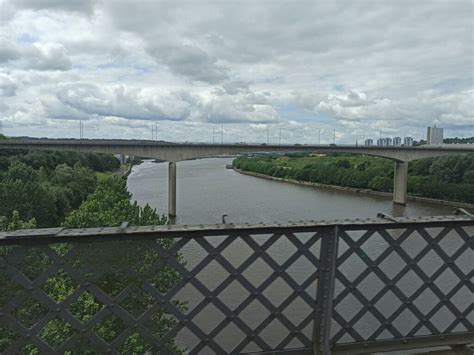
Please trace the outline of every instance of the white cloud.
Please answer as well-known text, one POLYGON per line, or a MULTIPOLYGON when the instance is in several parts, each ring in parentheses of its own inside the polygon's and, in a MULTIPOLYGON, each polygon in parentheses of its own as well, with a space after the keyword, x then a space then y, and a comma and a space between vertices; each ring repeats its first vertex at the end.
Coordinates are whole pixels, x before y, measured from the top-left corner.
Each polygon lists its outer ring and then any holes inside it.
POLYGON ((0 63, 4 63, 10 61, 18 59, 20 56, 20 52, 16 45, 12 42, 5 38, 0 38, 0 63))
POLYGON ((0 96, 14 96, 17 88, 17 86, 14 82, 9 75, 1 73, 0 74, 0 96))
POLYGON ((227 72, 225 68, 217 63, 217 58, 210 55, 197 46, 185 45, 169 45, 149 48, 148 51, 158 62, 167 66, 173 73, 183 76, 188 79, 210 83, 218 83, 228 78, 227 72))
POLYGON ((151 89, 139 89, 122 85, 104 86, 98 86, 90 84, 84 84, 82 85, 68 85, 60 88, 57 94, 57 97, 61 103, 74 109, 89 115, 108 116, 115 116, 125 118, 132 120, 165 120, 178 121, 183 120, 189 115, 189 104, 187 96, 178 92, 170 93, 166 93, 151 89))
POLYGON ((80 12, 90 13, 93 9, 95 1, 89 0, 66 0, 68 1, 60 0, 15 0, 13 5, 19 9, 49 10, 52 10, 80 12))
POLYGON ((19 44, 12 41, 6 38, 0 38, 0 66, 2 62, 6 69, 22 69, 45 70, 69 70, 71 67, 71 62, 63 45, 58 43, 43 42, 19 44))
POLYGON ((186 128, 225 123, 235 135, 245 137, 251 123, 256 130, 262 125, 274 131, 283 128, 287 130, 287 139, 310 140, 320 131, 327 140, 336 128, 338 139, 350 141, 362 131, 375 134, 382 131, 400 135, 404 132, 423 132, 426 124, 434 123, 454 132, 474 134, 473 79, 473 4, 471 0, 396 1, 382 0, 372 4, 367 1, 257 2, 229 2, 223 0, 197 3, 186 1, 165 2, 137 1, 131 6, 129 1, 61 0, 2 0, 0 32, 0 85, 2 118, 7 128, 33 135, 44 135, 33 122, 47 122, 51 133, 62 123, 82 119, 93 122, 94 127, 121 126, 120 130, 107 129, 100 132, 107 136, 132 132, 148 135, 147 121, 160 121, 167 126, 167 137, 172 140, 199 139, 202 132, 197 128, 188 135, 186 128))

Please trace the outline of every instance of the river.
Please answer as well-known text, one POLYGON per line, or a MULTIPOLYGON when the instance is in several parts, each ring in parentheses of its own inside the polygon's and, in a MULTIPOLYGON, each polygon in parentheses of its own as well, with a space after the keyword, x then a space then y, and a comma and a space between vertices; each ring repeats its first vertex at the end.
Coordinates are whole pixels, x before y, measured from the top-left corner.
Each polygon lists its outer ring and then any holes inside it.
MULTIPOLYGON (((390 197, 361 194, 329 189, 304 186, 258 178, 241 174, 224 167, 233 161, 228 158, 183 161, 177 164, 177 224, 199 224, 220 223, 223 214, 227 214, 227 221, 233 223, 284 222, 306 220, 327 220, 375 217, 380 212, 395 216, 411 216, 451 214, 455 208, 421 202, 410 201, 407 206, 393 205, 390 197)), ((146 162, 134 167, 128 179, 128 188, 140 205, 149 204, 162 214, 166 214, 168 197, 167 186, 168 163, 146 162)))
MULTIPOLYGON (((380 212, 395 216, 411 216, 452 214, 454 208, 412 201, 406 206, 395 206, 389 197, 366 195, 336 190, 310 187, 263 179, 241 174, 225 168, 233 159, 215 158, 180 162, 177 166, 177 224, 202 224, 221 223, 223 213, 227 215, 227 222, 238 223, 264 223, 310 220, 329 220, 374 217, 380 212)), ((128 189, 140 205, 149 204, 162 214, 167 214, 167 176, 168 164, 148 161, 134 167, 128 179, 128 189)), ((229 276, 216 262, 210 264, 197 276, 200 282, 212 289, 229 276)), ((208 306, 194 318, 193 322, 205 331, 211 331, 222 319, 222 314, 214 307, 208 306)), ((238 317, 255 328, 269 313, 259 302, 252 302, 238 317)), ((238 305, 248 294, 235 280, 218 298, 227 305, 238 305)), ((292 292, 286 284, 279 278, 263 292, 273 304, 281 302, 292 292)), ((229 353, 242 339, 243 333, 229 326, 215 339, 229 353)), ((303 281, 314 272, 314 267, 302 256, 287 272, 295 280, 303 281)), ((188 267, 198 264, 207 254, 193 240, 181 251, 188 267)), ((248 247, 238 240, 225 250, 225 257, 230 262, 240 264, 248 255, 248 247)), ((277 322, 272 322, 262 333, 262 338, 270 344, 275 345, 285 337, 288 332, 277 322)), ((284 311, 286 316, 298 322, 311 314, 311 309, 298 298, 284 311)), ((268 274, 268 266, 263 262, 256 262, 244 273, 250 282, 259 285, 268 274)), ((192 286, 187 286, 178 293, 177 299, 188 301, 190 311, 201 301, 202 295, 192 286)), ((276 260, 283 260, 293 253, 291 243, 283 238, 281 243, 276 243, 271 248, 271 256, 276 260)), ((358 275, 366 266, 360 259, 355 258, 344 265, 346 275, 358 275)), ((178 334, 177 341, 181 346, 190 348, 199 340, 186 329, 178 334)), ((385 246, 378 237, 363 244, 369 255, 379 255, 385 246)), ((383 297, 381 312, 390 312, 398 306, 400 300, 383 297)), ((357 311, 355 303, 343 301, 337 307, 338 312, 349 314, 357 311)), ((361 333, 375 330, 378 324, 365 320, 358 323, 361 333)), ((435 268, 438 260, 434 258, 426 258, 424 268, 435 268)), ((380 287, 375 280, 370 281, 368 276, 367 292, 371 292, 380 287)), ((386 267, 391 270, 400 268, 396 261, 387 259, 386 267)), ((315 295, 315 282, 305 289, 311 295, 315 295)), ((259 347, 251 342, 245 351, 258 351, 259 347)), ((310 340, 312 328, 308 326, 302 331, 310 340)), ((418 280, 408 277, 403 280, 412 286, 418 280)), ((293 341, 288 345, 297 347, 302 345, 297 341, 293 341)), ((418 248, 417 241, 413 238, 412 248, 418 248)), ((420 302, 425 303, 430 299, 419 297, 420 302)))

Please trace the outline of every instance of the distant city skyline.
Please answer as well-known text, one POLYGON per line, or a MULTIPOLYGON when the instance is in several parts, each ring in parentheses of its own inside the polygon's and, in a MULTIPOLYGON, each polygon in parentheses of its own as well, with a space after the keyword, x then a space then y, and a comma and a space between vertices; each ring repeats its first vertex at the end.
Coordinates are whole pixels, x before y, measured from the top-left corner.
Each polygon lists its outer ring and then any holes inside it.
POLYGON ((106 1, 92 0, 68 1, 0 0, 0 118, 4 135, 45 137, 80 137, 81 133, 86 138, 159 139, 169 141, 213 141, 213 131, 218 132, 224 127, 224 134, 214 137, 225 142, 340 143, 353 143, 383 137, 412 137, 416 140, 426 139, 426 126, 444 127, 444 137, 474 136, 473 69, 473 3, 468 0, 413 2, 382 0, 365 7, 365 1, 235 2, 224 1, 174 2, 135 1, 132 7, 126 0, 106 1))
MULTIPOLYGON (((121 126, 107 125, 105 134, 95 126, 87 127, 87 121, 77 121, 77 128, 69 130, 62 128, 54 131, 47 127, 36 127, 36 134, 25 134, 14 129, 7 130, 1 129, 6 136, 22 136, 54 138, 117 139, 136 139, 187 142, 206 142, 219 144, 222 140, 226 143, 252 142, 256 143, 289 144, 299 143, 312 144, 330 144, 334 142, 334 134, 336 134, 335 143, 346 144, 363 144, 369 139, 376 145, 378 139, 385 138, 395 139, 400 137, 401 145, 406 137, 416 141, 427 141, 427 128, 425 127, 418 132, 410 135, 389 135, 382 132, 359 132, 351 135, 352 140, 342 137, 339 131, 320 129, 315 129, 316 135, 310 135, 307 129, 285 128, 280 126, 267 128, 256 128, 249 125, 225 125, 223 134, 221 133, 222 125, 207 125, 207 127, 201 127, 203 134, 196 140, 189 139, 193 135, 187 129, 194 131, 193 127, 182 128, 178 139, 172 139, 173 135, 164 130, 160 130, 160 123, 154 123, 144 130, 144 134, 130 135, 128 130, 126 135, 120 132, 121 126), (240 130, 245 129, 245 134, 240 130)), ((474 136, 474 131, 471 135, 469 131, 457 132, 453 131, 450 135, 448 130, 448 135, 444 134, 444 138, 466 138, 474 136)), ((0 127, 2 127, 2 120, 0 120, 0 127)))

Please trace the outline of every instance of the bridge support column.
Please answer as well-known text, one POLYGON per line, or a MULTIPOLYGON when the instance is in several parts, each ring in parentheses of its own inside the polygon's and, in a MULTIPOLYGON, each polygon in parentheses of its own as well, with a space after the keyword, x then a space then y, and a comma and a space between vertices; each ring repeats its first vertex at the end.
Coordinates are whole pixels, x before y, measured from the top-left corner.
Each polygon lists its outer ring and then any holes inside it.
POLYGON ((394 180, 393 199, 393 203, 397 204, 406 205, 407 197, 407 191, 408 169, 408 162, 396 161, 394 169, 394 180))
POLYGON ((176 163, 174 162, 169 162, 169 174, 168 179, 169 177, 168 194, 168 213, 170 218, 174 218, 176 215, 176 192, 177 182, 176 167, 176 163))

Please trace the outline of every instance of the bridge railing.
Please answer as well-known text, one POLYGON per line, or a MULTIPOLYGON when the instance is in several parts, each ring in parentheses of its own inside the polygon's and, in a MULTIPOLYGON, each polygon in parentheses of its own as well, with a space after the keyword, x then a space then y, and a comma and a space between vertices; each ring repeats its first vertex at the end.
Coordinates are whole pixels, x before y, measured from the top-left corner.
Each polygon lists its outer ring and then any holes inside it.
POLYGON ((0 352, 7 354, 40 352, 45 354, 64 353, 192 353, 213 354, 263 352, 298 354, 361 353, 443 345, 452 346, 474 343, 473 264, 474 220, 468 217, 446 216, 413 219, 379 220, 261 225, 174 226, 70 230, 52 229, 0 233, 0 352))

